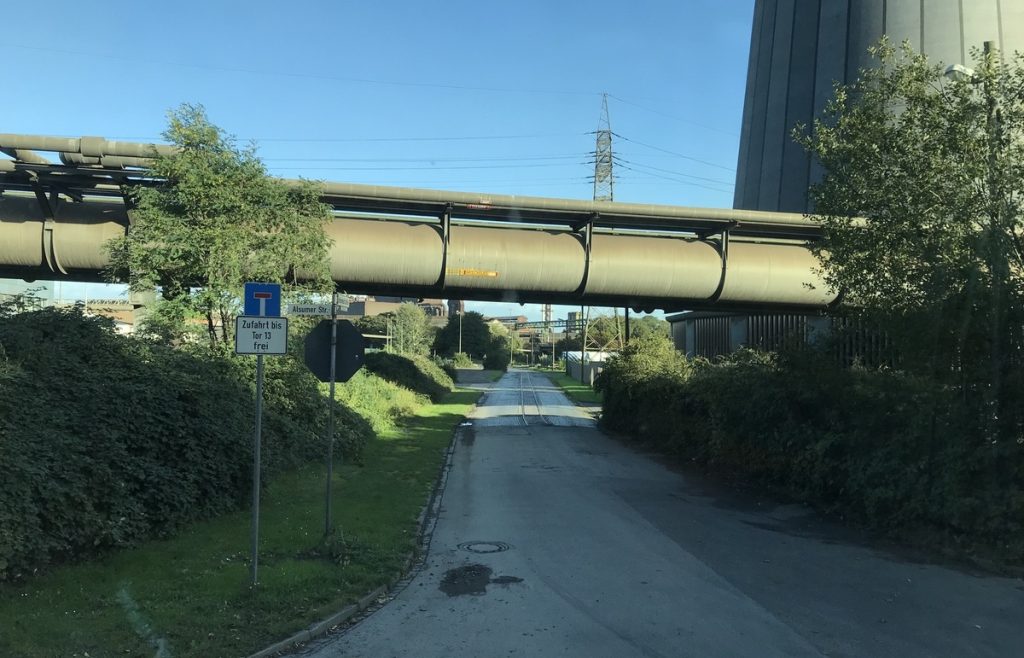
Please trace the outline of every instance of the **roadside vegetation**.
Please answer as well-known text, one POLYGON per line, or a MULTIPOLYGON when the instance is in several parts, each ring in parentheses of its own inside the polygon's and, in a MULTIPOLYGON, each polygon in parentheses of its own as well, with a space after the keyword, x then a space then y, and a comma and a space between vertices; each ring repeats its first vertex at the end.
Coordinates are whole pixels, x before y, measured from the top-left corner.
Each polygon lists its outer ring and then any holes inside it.
MULTIPOLYGON (((834 312, 839 327, 853 327, 883 349, 857 355, 852 364, 839 360, 837 345, 794 346, 774 354, 745 350, 712 362, 680 356, 663 340, 637 341, 609 363, 597 382, 604 395, 603 422, 675 456, 726 471, 746 481, 772 486, 850 521, 886 534, 1018 566, 1024 563, 1024 327, 1024 188, 1024 61, 975 51, 977 70, 957 80, 905 46, 901 51, 884 41, 874 51, 879 63, 851 87, 840 87, 823 120, 795 134, 824 166, 824 180, 811 190, 826 237, 816 247, 827 283, 845 293, 845 307, 834 312)), ((843 341, 844 329, 838 329, 831 340, 843 341)))
MULTIPOLYGON (((0 581, 27 577, 54 564, 89 558, 108 550, 130 546, 145 538, 169 536, 185 524, 241 507, 251 491, 251 438, 253 411, 253 364, 200 349, 195 353, 116 335, 107 320, 82 316, 81 310, 44 310, 0 317, 0 492, 0 581)), ((269 477, 321 455, 327 410, 316 380, 293 358, 267 360, 264 431, 268 449, 262 464, 269 477)), ((340 404, 335 440, 347 460, 358 460, 373 431, 365 420, 340 404)))
MULTIPOLYGON (((333 498, 335 533, 324 538, 324 467, 320 459, 282 470, 270 478, 261 509, 261 585, 253 591, 248 586, 249 511, 239 504, 232 511, 181 526, 173 536, 136 542, 134 548, 104 551, 87 562, 50 567, 17 582, 0 583, 0 619, 6 620, 0 638, 0 656, 105 656, 122 655, 237 656, 252 653, 342 609, 400 573, 416 539, 415 520, 437 478, 453 429, 479 397, 479 392, 456 390, 434 405, 405 390, 366 374, 338 387, 372 425, 382 417, 377 391, 390 391, 398 405, 390 414, 399 421, 367 441, 358 460, 339 459, 334 471, 333 498)), ((268 451, 284 454, 286 446, 266 436, 268 451)))
POLYGON ((748 485, 766 486, 787 497, 807 502, 832 515, 885 536, 926 544, 963 555, 974 553, 978 560, 1024 565, 1024 490, 1017 475, 1024 470, 1022 451, 1007 457, 976 439, 979 429, 958 393, 910 373, 866 367, 838 368, 828 350, 800 350, 777 354, 744 350, 715 361, 685 358, 667 341, 660 339, 633 343, 619 357, 611 360, 596 382, 603 395, 602 424, 682 462, 697 464, 748 485))
POLYGON ((478 361, 487 370, 506 370, 510 362, 510 350, 519 350, 522 346, 520 340, 504 326, 496 321, 486 322, 480 313, 469 311, 460 315, 450 316, 446 325, 438 331, 434 344, 436 353, 450 360, 455 367, 461 368, 478 361))
POLYGON ((282 283, 285 301, 308 299, 330 289, 323 224, 331 217, 311 182, 293 188, 269 177, 251 149, 240 149, 207 119, 201 107, 184 106, 172 112, 166 137, 177 149, 153 159, 154 186, 132 190, 133 231, 109 244, 113 279, 159 296, 132 337, 117 335, 110 321, 85 315, 82 308, 33 310, 22 300, 0 306, 0 650, 2 656, 143 655, 216 656, 245 655, 325 617, 398 575, 415 543, 415 520, 436 480, 453 428, 478 398, 478 392, 456 390, 447 374, 426 356, 435 336, 421 309, 405 304, 398 311, 397 353, 370 355, 373 365, 338 387, 335 401, 302 363, 302 339, 315 321, 296 317, 290 324, 289 354, 265 358, 263 427, 260 585, 250 589, 248 576, 255 358, 233 355, 233 327, 245 281, 282 283), (335 406, 334 530, 324 536, 328 403, 335 406))
POLYGON ((395 354, 384 352, 373 352, 366 355, 364 368, 386 379, 397 383, 413 391, 428 396, 431 400, 438 401, 450 392, 454 386, 452 378, 435 362, 424 356, 395 354))
POLYGON ((554 372, 546 370, 541 370, 554 383, 574 402, 580 404, 600 404, 602 401, 602 394, 590 386, 581 382, 577 379, 573 378, 562 372, 554 372))

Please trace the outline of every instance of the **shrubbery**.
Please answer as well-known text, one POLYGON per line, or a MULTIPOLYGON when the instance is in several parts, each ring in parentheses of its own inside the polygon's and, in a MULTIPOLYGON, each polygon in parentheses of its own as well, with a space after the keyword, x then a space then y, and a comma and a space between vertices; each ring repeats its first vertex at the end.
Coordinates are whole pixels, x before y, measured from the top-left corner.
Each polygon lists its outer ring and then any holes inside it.
POLYGON ((452 363, 457 368, 472 368, 476 365, 469 356, 469 355, 464 352, 456 352, 452 358, 452 363))
MULTIPOLYGON (((0 318, 0 496, 0 580, 22 576, 54 562, 85 557, 103 549, 129 545, 142 538, 168 535, 186 522, 244 506, 250 490, 254 368, 251 360, 195 354, 116 335, 106 320, 84 317, 79 310, 46 310, 0 318)), ((327 413, 315 379, 290 357, 266 361, 264 424, 264 467, 271 473, 323 455, 323 443, 318 437, 327 413)), ((337 408, 337 439, 347 459, 357 459, 372 430, 363 419, 339 404, 337 408)))
POLYGON ((421 405, 428 403, 426 396, 417 393, 369 372, 365 369, 360 369, 349 381, 336 385, 336 398, 343 404, 361 416, 379 433, 393 429, 401 419, 412 416, 421 405))
POLYGON ((611 361, 596 382, 604 395, 603 422, 610 427, 633 435, 668 453, 725 470, 782 490, 873 529, 897 534, 926 529, 989 545, 1018 556, 1024 551, 1024 447, 1020 443, 995 445, 979 437, 985 436, 955 393, 920 378, 888 370, 840 369, 823 354, 810 351, 779 355, 744 350, 717 361, 689 360, 674 351, 667 340, 633 342, 621 356, 611 361))
POLYGON ((454 386, 452 379, 443 369, 428 358, 416 355, 402 355, 383 352, 371 352, 366 354, 365 365, 367 369, 383 378, 405 387, 415 392, 426 395, 433 401, 437 401, 453 390, 454 386))

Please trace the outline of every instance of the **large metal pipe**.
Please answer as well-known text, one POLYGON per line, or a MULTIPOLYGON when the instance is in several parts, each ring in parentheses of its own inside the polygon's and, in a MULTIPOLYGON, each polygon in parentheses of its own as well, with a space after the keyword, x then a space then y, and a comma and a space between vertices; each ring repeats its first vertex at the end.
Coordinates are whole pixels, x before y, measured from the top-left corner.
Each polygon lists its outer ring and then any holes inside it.
MULTIPOLYGON (((327 228, 331 277, 345 289, 360 292, 454 295, 464 298, 607 303, 664 307, 763 304, 822 307, 834 300, 816 272, 816 261, 803 244, 777 244, 778 239, 811 238, 819 232, 817 222, 800 214, 499 195, 328 182, 321 184, 322 199, 339 210, 379 213, 389 219, 338 217, 327 228)), ((50 222, 34 195, 10 191, 0 197, 0 274, 20 273, 41 278, 65 271, 67 277, 96 277, 107 263, 104 243, 127 230, 128 223, 119 197, 58 204, 50 222)), ((77 190, 79 194, 109 194, 119 189, 102 167, 140 166, 152 155, 174 153, 172 146, 113 141, 97 137, 73 138, 0 134, 0 149, 57 151, 68 167, 0 161, 1 184, 11 190, 38 191, 38 185, 77 190)), ((131 184, 129 172, 115 182, 131 184)))
POLYGON ((56 206, 55 221, 47 227, 42 209, 34 198, 4 193, 0 198, 0 268, 25 268, 34 278, 51 266, 47 259, 47 248, 51 246, 60 266, 69 272, 98 274, 109 262, 104 246, 109 240, 125 234, 127 223, 123 204, 115 202, 60 203, 56 206), (48 242, 48 232, 53 241, 48 242))
MULTIPOLYGON (((820 225, 808 216, 795 213, 675 206, 566 199, 511 195, 498 195, 464 192, 330 182, 322 184, 323 193, 328 201, 332 197, 342 197, 348 200, 364 199, 375 204, 392 201, 397 205, 413 203, 422 204, 430 203, 442 206, 449 203, 478 210, 497 209, 513 211, 519 210, 596 215, 644 217, 662 220, 702 220, 738 223, 742 225, 767 225, 814 229, 820 225)), ((4 138, 0 134, 0 146, 4 138)))
MULTIPOLYGON (((745 226, 757 225, 806 229, 815 229, 819 225, 809 217, 796 213, 704 208, 507 195, 502 195, 332 182, 321 184, 326 201, 336 197, 352 202, 362 199, 375 206, 390 201, 397 207, 451 204, 483 212, 490 210, 541 212, 655 219, 664 222, 679 220, 698 220, 710 222, 729 222, 745 226)), ((84 137, 76 138, 34 135, 0 134, 0 149, 26 149, 57 152, 66 164, 78 164, 108 166, 115 168, 145 166, 147 157, 173 154, 177 149, 172 145, 107 140, 101 137, 84 137)), ((285 179, 286 183, 297 184, 301 181, 285 179)))
POLYGON ((169 145, 107 140, 101 137, 89 136, 77 138, 31 135, 9 134, 0 134, 0 147, 69 153, 78 153, 89 157, 121 156, 147 158, 155 155, 172 155, 177 148, 169 145))
POLYGON ((31 150, 11 148, 0 148, 0 152, 5 154, 18 161, 34 164, 43 165, 49 165, 53 163, 31 150))
POLYGON ((93 166, 97 166, 105 168, 122 169, 128 167, 144 168, 152 165, 154 159, 148 158, 125 156, 86 156, 79 153, 60 152, 59 156, 62 163, 69 165, 76 166, 80 165, 93 166))
MULTIPOLYGON (((724 271, 719 249, 712 243, 679 237, 594 234, 588 264, 584 238, 569 230, 539 230, 522 227, 451 226, 447 253, 440 225, 409 221, 337 218, 325 229, 333 244, 329 253, 331 278, 352 292, 386 290, 441 295, 454 290, 464 298, 517 300, 551 299, 572 302, 590 299, 666 307, 759 304, 822 307, 835 300, 815 271, 816 260, 804 246, 730 241, 724 271)), ((120 202, 90 200, 82 203, 60 202, 52 225, 52 253, 70 276, 96 275, 109 263, 104 244, 128 230, 124 207, 120 202)), ((37 279, 48 267, 43 213, 34 197, 10 193, 0 196, 0 271, 22 271, 37 279)))

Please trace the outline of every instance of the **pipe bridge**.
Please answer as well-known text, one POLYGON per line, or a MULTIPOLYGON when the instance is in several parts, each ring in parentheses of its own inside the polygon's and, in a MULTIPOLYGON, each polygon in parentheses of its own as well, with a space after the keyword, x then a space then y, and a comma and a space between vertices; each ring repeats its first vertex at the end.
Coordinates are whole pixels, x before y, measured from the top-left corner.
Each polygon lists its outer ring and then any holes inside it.
MULTIPOLYGON (((801 214, 500 195, 323 182, 321 198, 334 209, 334 218, 325 229, 331 241, 330 272, 338 287, 346 292, 476 300, 623 306, 640 310, 716 308, 824 308, 837 300, 817 272, 817 261, 807 246, 820 237, 820 226, 801 214)), ((108 261, 104 243, 130 230, 131 222, 123 197, 125 186, 158 184, 145 171, 151 157, 174 152, 171 146, 106 140, 99 137, 73 138, 0 134, 0 150, 13 159, 0 161, 0 276, 29 279, 97 281, 108 261), (58 164, 38 152, 58 153, 58 164)))

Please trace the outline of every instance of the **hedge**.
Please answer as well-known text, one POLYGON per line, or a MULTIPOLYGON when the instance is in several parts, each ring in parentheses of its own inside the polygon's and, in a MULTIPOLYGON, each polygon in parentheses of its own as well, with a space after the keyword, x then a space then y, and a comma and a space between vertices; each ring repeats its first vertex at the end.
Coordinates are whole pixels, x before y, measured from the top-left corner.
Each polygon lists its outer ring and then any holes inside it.
POLYGON ((825 355, 811 350, 781 355, 744 350, 714 362, 682 356, 665 340, 635 342, 606 366, 595 385, 604 394, 603 423, 677 457, 741 476, 746 480, 773 487, 868 528, 894 535, 927 534, 989 546, 1019 562, 1024 554, 1024 446, 1020 441, 992 444, 972 422, 957 395, 920 378, 886 369, 839 368, 825 355))
POLYGON ((403 355, 385 352, 371 352, 366 354, 364 365, 370 371, 383 378, 405 387, 417 393, 426 395, 435 402, 454 389, 452 378, 439 366, 427 357, 415 355, 403 355))
MULTIPOLYGON (((45 310, 0 318, 0 506, 0 580, 20 578, 57 562, 82 559, 111 548, 129 546, 144 538, 167 536, 185 523, 244 506, 250 489, 254 367, 252 360, 191 353, 115 334, 108 320, 84 317, 80 310, 45 310)), ((284 357, 266 360, 263 467, 270 474, 324 454, 318 435, 327 411, 314 379, 296 360, 284 357)), ((357 459, 372 430, 363 419, 339 404, 337 438, 347 459, 357 459)))

